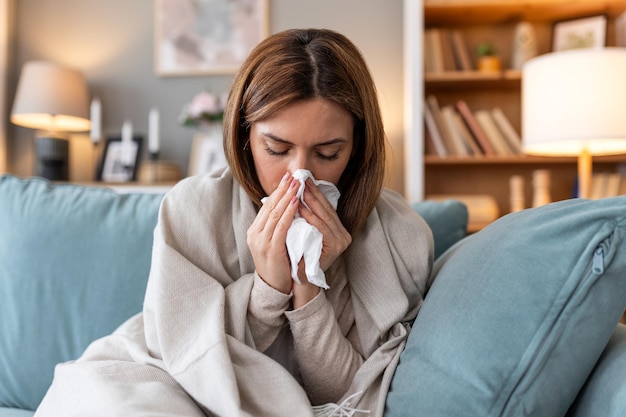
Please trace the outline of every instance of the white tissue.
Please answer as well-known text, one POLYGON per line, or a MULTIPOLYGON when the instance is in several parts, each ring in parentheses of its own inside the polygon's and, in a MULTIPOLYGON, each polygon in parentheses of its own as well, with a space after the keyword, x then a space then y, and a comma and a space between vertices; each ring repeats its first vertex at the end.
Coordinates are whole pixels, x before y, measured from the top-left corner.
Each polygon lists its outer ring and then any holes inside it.
MULTIPOLYGON (((330 288, 326 282, 324 271, 320 267, 319 262, 321 254, 323 241, 323 235, 316 227, 310 224, 297 213, 287 233, 286 242, 287 249, 291 265, 291 273, 293 280, 299 284, 301 283, 298 274, 298 264, 302 258, 305 263, 305 273, 308 281, 317 286, 326 289, 330 288)), ((316 180, 310 171, 303 169, 298 169, 291 175, 296 179, 300 181, 300 185, 296 195, 308 210, 308 207, 303 199, 306 178, 311 178, 314 183, 326 197, 333 207, 336 209, 340 194, 335 185, 330 182, 321 180, 316 180)))
MULTIPOLYGON (((297 214, 296 215, 287 233, 286 243, 287 249, 291 263, 292 277, 297 283, 301 283, 298 277, 298 264, 300 260, 304 258, 305 266, 305 272, 308 282, 325 289, 329 288, 326 282, 324 271, 320 267, 319 262, 321 254, 323 241, 323 235, 315 226, 311 225, 297 214)), ((292 174, 294 178, 300 181, 300 185, 297 193, 297 196, 304 205, 308 208, 303 199, 306 178, 311 178, 314 183, 326 197, 335 209, 336 209, 340 194, 337 188, 331 182, 315 179, 310 171, 303 169, 298 169, 292 174)))

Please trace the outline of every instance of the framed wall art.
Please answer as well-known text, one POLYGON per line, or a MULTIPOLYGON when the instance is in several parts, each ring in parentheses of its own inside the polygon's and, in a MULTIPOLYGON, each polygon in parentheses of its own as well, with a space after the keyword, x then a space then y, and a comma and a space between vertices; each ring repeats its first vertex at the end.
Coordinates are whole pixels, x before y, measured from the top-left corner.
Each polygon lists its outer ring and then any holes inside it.
POLYGON ((235 72, 255 45, 267 36, 269 31, 268 12, 268 0, 214 0, 208 1, 186 0, 155 0, 155 72, 161 76, 179 76, 213 74, 231 74, 235 72))
POLYGON ((574 49, 593 48, 601 48, 606 45, 607 29, 607 16, 603 15, 598 15, 589 17, 560 21, 556 22, 553 27, 552 42, 552 51, 554 52, 574 49))
POLYGON ((127 148, 119 137, 111 137, 107 138, 103 152, 102 160, 99 166, 97 177, 97 181, 112 182, 122 182, 135 181, 137 177, 137 173, 142 146, 143 137, 134 135, 127 148))

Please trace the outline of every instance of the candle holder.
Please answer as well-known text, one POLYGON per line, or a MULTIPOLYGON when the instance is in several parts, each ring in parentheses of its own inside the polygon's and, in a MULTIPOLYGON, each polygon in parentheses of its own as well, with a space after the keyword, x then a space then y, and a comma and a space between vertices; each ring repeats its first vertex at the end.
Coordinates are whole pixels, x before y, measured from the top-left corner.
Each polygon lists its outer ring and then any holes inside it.
POLYGON ((155 184, 158 183, 175 183, 181 179, 181 170, 175 163, 167 161, 159 160, 159 155, 155 152, 150 152, 149 159, 141 163, 138 174, 138 182, 143 183, 155 184))
POLYGON ((99 138, 93 138, 92 141, 92 168, 94 173, 94 177, 93 177, 97 182, 98 178, 98 174, 101 170, 100 163, 101 165, 100 156, 99 138))
POLYGON ((150 162, 151 174, 151 182, 155 182, 158 183, 159 181, 159 168, 158 164, 159 156, 159 152, 157 151, 151 151, 150 154, 150 158, 151 164, 150 162))

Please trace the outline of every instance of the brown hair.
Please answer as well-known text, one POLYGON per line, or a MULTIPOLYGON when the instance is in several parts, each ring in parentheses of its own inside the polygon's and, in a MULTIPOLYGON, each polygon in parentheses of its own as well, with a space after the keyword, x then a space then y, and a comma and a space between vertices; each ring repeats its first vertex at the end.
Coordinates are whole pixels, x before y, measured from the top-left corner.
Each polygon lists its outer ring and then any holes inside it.
POLYGON ((385 136, 375 86, 362 55, 353 43, 344 36, 331 30, 319 29, 298 30, 294 29, 275 34, 262 41, 250 54, 236 75, 229 96, 224 116, 224 147, 227 159, 234 176, 258 206, 265 195, 258 179, 251 153, 248 144, 251 124, 271 116, 286 106, 301 100, 321 98, 334 102, 346 109, 354 118, 354 139, 353 154, 338 183, 341 196, 337 210, 342 223, 351 234, 355 234, 362 226, 378 200, 383 183, 385 166, 385 136))

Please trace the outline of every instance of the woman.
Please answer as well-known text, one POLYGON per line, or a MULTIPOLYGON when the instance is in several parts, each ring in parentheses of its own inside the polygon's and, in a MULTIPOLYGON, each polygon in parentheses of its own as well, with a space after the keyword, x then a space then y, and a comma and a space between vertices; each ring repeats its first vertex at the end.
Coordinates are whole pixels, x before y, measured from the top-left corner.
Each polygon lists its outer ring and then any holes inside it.
POLYGON ((102 410, 102 414, 154 415, 285 416, 332 415, 340 409, 382 415, 386 394, 412 321, 421 305, 433 255, 432 235, 424 222, 395 192, 381 191, 385 165, 385 138, 374 85, 360 52, 346 37, 328 30, 290 30, 269 37, 254 49, 235 77, 224 117, 224 146, 230 169, 183 181, 167 194, 162 204, 155 236, 152 267, 143 311, 110 336, 94 343, 76 363, 60 366, 37 415, 57 414, 76 415, 102 410), (330 288, 325 291, 307 281, 302 260, 298 265, 299 283, 292 279, 286 245, 287 232, 297 214, 323 235, 319 264, 330 288), (306 181, 302 202, 296 195, 300 183, 292 177, 297 169, 307 169, 316 179, 334 184, 341 194, 336 211, 311 178, 306 181))

